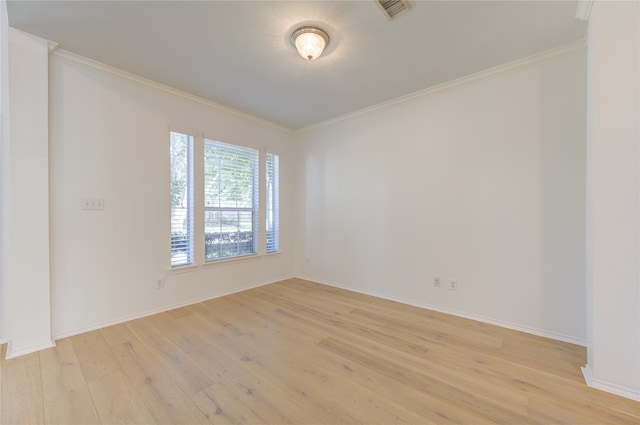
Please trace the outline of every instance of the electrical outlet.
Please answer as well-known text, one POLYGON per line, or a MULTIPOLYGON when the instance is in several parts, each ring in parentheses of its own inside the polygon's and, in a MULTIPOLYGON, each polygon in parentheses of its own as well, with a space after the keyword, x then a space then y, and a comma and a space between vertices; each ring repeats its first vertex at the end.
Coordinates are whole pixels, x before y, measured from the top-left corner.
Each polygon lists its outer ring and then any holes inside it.
POLYGON ((161 278, 156 281, 156 289, 163 289, 165 287, 165 283, 164 279, 161 278))
POLYGON ((436 277, 433 279, 433 283, 434 287, 438 287, 438 289, 441 285, 440 279, 439 277, 436 277))
POLYGON ((454 279, 449 279, 449 289, 452 290, 457 290, 457 281, 454 279))

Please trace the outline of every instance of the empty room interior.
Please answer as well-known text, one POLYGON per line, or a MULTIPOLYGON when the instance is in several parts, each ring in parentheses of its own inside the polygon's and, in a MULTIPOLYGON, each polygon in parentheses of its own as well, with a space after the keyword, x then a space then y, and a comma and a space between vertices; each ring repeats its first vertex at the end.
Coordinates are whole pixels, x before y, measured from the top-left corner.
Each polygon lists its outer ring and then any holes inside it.
POLYGON ((408 0, 309 1, 1 1, 0 274, 0 424, 72 423, 422 424, 603 424, 640 424, 640 3, 631 1, 432 1, 408 0))

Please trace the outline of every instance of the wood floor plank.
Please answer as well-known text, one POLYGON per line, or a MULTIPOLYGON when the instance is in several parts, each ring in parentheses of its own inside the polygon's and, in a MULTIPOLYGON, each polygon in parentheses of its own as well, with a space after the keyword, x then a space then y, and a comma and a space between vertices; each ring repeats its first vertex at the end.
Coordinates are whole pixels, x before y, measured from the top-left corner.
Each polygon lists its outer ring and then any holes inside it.
MULTIPOLYGON (((264 339, 257 336, 263 328, 259 323, 255 327, 247 325, 246 319, 243 315, 237 317, 233 322, 244 331, 239 333, 233 332, 224 336, 210 336, 218 341, 223 341, 223 345, 236 355, 253 373, 264 378, 281 383, 291 397, 295 398, 303 410, 308 414, 309 418, 321 423, 360 423, 350 413, 348 409, 341 409, 340 403, 335 401, 331 394, 326 393, 314 385, 310 385, 306 375, 308 371, 304 366, 300 367, 294 362, 290 352, 278 348, 287 344, 281 338, 277 344, 273 344, 273 338, 264 339)), ((207 323, 205 317, 190 316, 179 319, 188 326, 201 327, 203 323, 207 323)), ((220 303, 216 305, 216 314, 221 314, 227 317, 233 317, 233 313, 220 303)))
POLYGON ((347 341, 334 338, 326 338, 319 345, 323 348, 350 359, 357 363, 381 373, 388 377, 413 388, 421 392, 439 406, 443 407, 456 422, 473 423, 531 423, 526 416, 520 415, 504 408, 497 399, 495 404, 471 392, 455 386, 420 373, 416 370, 372 352, 363 350, 359 347, 352 345, 347 341))
POLYGON ((94 407, 90 392, 75 353, 70 339, 64 339, 57 342, 56 346, 40 352, 45 422, 49 424, 89 424, 100 423, 94 407))
POLYGON ((61 340, 56 348, 10 360, 0 359, 0 423, 82 423, 129 424, 176 423, 251 424, 488 424, 492 423, 543 424, 640 424, 640 403, 587 387, 579 369, 586 361, 586 348, 299 279, 291 279, 61 340))
MULTIPOLYGON (((326 357, 326 353, 319 354, 316 346, 315 349, 311 351, 307 352, 307 354, 313 363, 319 362, 326 357)), ((419 398, 423 403, 426 403, 426 399, 422 393, 419 398)), ((391 363, 397 368, 400 366, 395 363, 395 358, 391 363)), ((238 298, 238 295, 232 297, 228 297, 230 300, 234 300, 238 298)), ((299 324, 298 320, 291 320, 295 323, 294 327, 299 324)), ((331 391, 338 392, 340 390, 334 387, 331 391)), ((482 418, 475 418, 475 422, 480 422, 482 418)), ((386 418, 386 422, 390 422, 390 418, 386 418)), ((385 416, 375 416, 382 419, 385 416)), ((312 370, 313 366, 309 365, 308 367, 312 370)), ((438 402, 439 405, 442 406, 443 402, 438 402)), ((441 421, 444 419, 440 416, 439 420, 441 421)), ((279 346, 283 343, 279 342, 278 345, 279 346)), ((324 373, 326 370, 321 371, 324 373)), ((314 329, 314 326, 310 327, 314 329)), ((441 384, 442 387, 445 384, 441 384)), ((396 422, 400 422, 397 419, 396 422)), ((358 362, 361 364, 363 362, 358 362)), ((255 304, 255 300, 253 303, 255 304)), ((456 418, 459 419, 461 418, 456 418)))
POLYGON ((8 360, 2 360, 2 383, 1 393, 2 401, 2 424, 45 424, 40 367, 39 353, 32 353, 8 360))
POLYGON ((241 400, 239 396, 232 391, 229 391, 224 383, 214 382, 211 386, 193 395, 194 401, 203 412, 210 418, 214 424, 266 424, 266 422, 255 412, 241 400))
POLYGON ((100 419, 103 424, 120 424, 124 425, 133 424, 155 424, 156 422, 151 414, 139 397, 131 383, 121 370, 117 370, 114 372, 103 376, 88 384, 100 419))
MULTIPOLYGON (((259 308, 266 306, 259 300, 251 297, 246 305, 247 299, 240 294, 234 294, 234 296, 225 298, 231 303, 231 308, 244 312, 243 323, 247 328, 256 327, 268 322, 274 333, 270 333, 267 339, 262 332, 249 332, 250 336, 258 346, 276 346, 280 355, 286 357, 287 366, 296 372, 297 379, 295 385, 304 392, 309 385, 317 386, 330 398, 323 403, 334 408, 343 409, 360 422, 367 423, 372 416, 382 423, 430 423, 424 418, 401 406, 393 403, 374 388, 371 388, 371 382, 358 382, 353 379, 345 379, 344 372, 346 365, 325 354, 318 356, 317 339, 308 337, 311 333, 287 332, 288 328, 276 320, 268 308, 259 308)), ((268 368, 275 368, 269 364, 268 368)), ((216 304, 216 310, 220 305, 216 304)))
MULTIPOLYGON (((412 415, 419 415, 422 419, 418 421, 409 421, 409 423, 436 423, 440 424, 447 423, 453 424, 464 423, 487 423, 476 416, 472 418, 464 412, 456 412, 457 409, 449 409, 436 398, 410 387, 395 379, 391 378, 375 368, 369 368, 357 359, 326 351, 326 352, 316 349, 316 354, 312 357, 314 361, 324 365, 327 361, 333 363, 333 370, 342 376, 342 382, 355 382, 363 388, 371 388, 375 390, 376 395, 379 400, 384 400, 389 410, 395 411, 399 409, 412 415), (394 406, 388 406, 390 402, 394 406)), ((300 329, 301 322, 295 317, 290 323, 300 329)), ((313 332, 314 326, 310 324, 309 331, 313 332)))
MULTIPOLYGON (((500 375, 501 379, 511 384, 505 386, 505 390, 527 391, 533 388, 538 388, 540 394, 549 398, 557 397, 571 400, 580 399, 583 395, 568 388, 569 382, 561 377, 548 373, 532 373, 531 366, 526 360, 512 354, 505 359, 503 355, 495 356, 476 352, 468 348, 461 348, 457 345, 454 349, 444 344, 429 345, 430 354, 438 350, 443 356, 457 354, 459 350, 464 352, 463 358, 454 363, 454 368, 464 363, 464 356, 469 356, 475 360, 466 366, 472 371, 484 370, 484 364, 492 363, 495 369, 487 371, 490 375, 504 369, 509 372, 500 375), (557 391, 550 393, 545 390, 545 383, 550 381, 557 382, 557 391), (531 380, 535 380, 539 385, 531 385, 527 383, 531 380)), ((627 413, 637 411, 639 404, 630 400, 593 390, 586 387, 583 381, 573 382, 583 391, 599 394, 595 396, 587 396, 587 400, 583 400, 578 403, 599 404, 601 408, 607 410, 618 407, 627 413)), ((548 346, 555 351, 568 351, 567 355, 575 361, 571 366, 575 371, 583 364, 582 356, 575 356, 571 353, 577 350, 575 345, 543 339, 544 343, 540 344, 541 338, 533 335, 525 335, 511 330, 503 329, 493 334, 509 336, 511 333, 515 340, 531 339, 534 345, 548 346)), ((434 315, 427 311, 429 318, 447 323, 452 316, 439 314, 434 315)), ((272 314, 291 314, 291 310, 284 308, 274 310, 272 314)), ((493 329, 492 325, 479 324, 482 333, 486 328, 493 329)), ((262 299, 274 300, 273 295, 267 291, 268 296, 266 298, 263 291, 262 299)), ((467 319, 453 318, 453 322, 461 322, 466 324, 467 319)), ((397 312, 394 308, 387 311, 391 315, 397 312)), ((407 308, 416 309, 410 306, 404 306, 399 311, 403 311, 407 308)), ((299 316, 297 320, 305 320, 304 316, 299 316)), ((328 292, 335 292, 336 288, 331 288, 328 292)), ((413 317, 413 323, 421 317, 413 317)), ((544 356, 545 352, 543 350, 539 355, 544 356)), ((382 300, 383 305, 389 301, 382 300)), ((333 303, 333 298, 327 301, 333 303)), ((345 291, 349 296, 353 294, 345 291)), ((415 341, 409 343, 414 346, 415 341)), ((371 304, 376 304, 377 300, 371 304)), ((314 325, 319 326, 319 322, 314 325)))
MULTIPOLYGON (((498 384, 514 391, 529 391, 533 388, 538 388, 538 394, 543 397, 560 399, 569 405, 579 399, 584 404, 592 405, 597 404, 603 409, 620 409, 626 412, 638 410, 638 403, 585 387, 579 368, 586 362, 586 350, 573 344, 551 340, 465 319, 404 305, 400 310, 377 307, 377 298, 368 309, 372 311, 377 311, 390 319, 404 317, 408 324, 419 323, 430 327, 429 323, 423 323, 425 318, 446 330, 448 324, 457 326, 470 332, 486 333, 505 338, 507 345, 503 352, 495 352, 484 350, 484 355, 468 346, 451 344, 434 344, 430 346, 429 357, 439 353, 441 359, 446 358, 457 359, 445 367, 454 369, 462 367, 469 373, 480 371, 500 378, 498 384), (508 348, 511 343, 521 346, 517 351, 508 348), (557 390, 551 392, 547 391, 549 386, 557 390), (528 352, 526 342, 531 343, 528 352), (547 364, 540 368, 541 361, 547 364), (539 358, 532 361, 531 356, 539 358), (536 370, 542 373, 530 373, 536 370)), ((408 342, 413 343, 422 339, 422 335, 418 330, 413 337, 405 331, 404 322, 400 326, 393 327, 393 331, 408 342)), ((331 288, 331 302, 340 297, 335 288, 331 288)), ((346 296, 350 299, 353 293, 345 292, 346 296)), ((388 303, 384 299, 380 303, 388 303)))
MULTIPOLYGON (((465 421, 471 421, 474 423, 488 423, 492 421, 484 419, 480 416, 473 416, 467 412, 464 416, 453 414, 446 415, 440 408, 445 407, 446 402, 438 401, 438 399, 433 397, 433 395, 443 392, 441 388, 436 391, 432 391, 432 394, 419 393, 418 397, 408 404, 414 409, 420 404, 420 401, 424 402, 428 397, 432 397, 434 405, 437 404, 437 408, 433 409, 433 413, 432 420, 442 423, 444 421, 449 421, 452 423, 459 423, 465 421)), ((293 317, 291 323, 295 326, 300 326, 300 323, 310 319, 301 317, 293 317)), ((311 331, 319 326, 322 326, 324 319, 320 318, 317 323, 312 323, 307 330, 311 331)), ((400 368, 399 365, 392 363, 397 370, 400 368)), ((356 363, 361 364, 364 362, 356 360, 356 363)), ((350 339, 354 339, 354 335, 350 335, 350 339)), ((519 418, 519 422, 523 422, 522 418, 519 418)), ((389 385, 388 381, 386 381, 385 386, 389 385)), ((442 382, 439 387, 445 386, 442 382)), ((407 401, 412 397, 406 397, 407 401)), ((450 409, 451 411, 455 411, 457 409, 450 409)), ((388 375, 393 377, 393 374, 388 375)))
POLYGON ((190 359, 186 352, 169 338, 165 334, 162 329, 153 326, 152 320, 140 319, 129 323, 132 330, 138 338, 152 354, 156 360, 181 388, 184 391, 189 395, 198 393, 212 385, 214 381, 208 376, 206 372, 190 359))
POLYGON ((93 399, 94 406, 102 424, 156 423, 146 408, 142 404, 135 390, 124 374, 122 369, 114 354, 104 338, 100 330, 97 330, 74 336, 70 338, 93 399))
POLYGON ((121 324, 100 330, 105 338, 142 401, 157 423, 171 423, 175 424, 184 423, 194 424, 201 423, 210 423, 208 419, 176 384, 156 361, 146 348, 135 336, 127 324, 121 324))
POLYGON ((120 370, 120 365, 99 330, 88 332, 73 336, 69 338, 72 343, 85 378, 88 383, 94 382, 104 376, 120 370))
POLYGON ((189 347, 189 353, 193 360, 237 394, 243 402, 268 423, 301 423, 320 422, 309 420, 309 416, 305 413, 294 399, 294 395, 288 394, 278 381, 266 379, 258 374, 248 366, 246 361, 242 360, 242 355, 238 360, 237 353, 231 352, 221 339, 225 337, 226 332, 234 332, 234 328, 230 327, 226 330, 203 327, 181 326, 176 321, 165 315, 157 315, 153 318, 177 344, 189 347))
MULTIPOLYGON (((584 347, 574 345, 518 332, 488 324, 449 315, 391 301, 369 297, 357 293, 330 288, 311 293, 310 297, 319 297, 326 302, 330 299, 332 304, 343 302, 353 306, 355 310, 360 309, 373 314, 382 314, 387 317, 376 317, 377 320, 385 320, 387 325, 390 323, 386 320, 399 320, 403 323, 411 324, 421 320, 421 325, 428 327, 429 323, 423 319, 428 319, 438 325, 436 331, 446 334, 454 333, 464 337, 476 338, 486 336, 495 337, 502 340, 505 335, 509 336, 507 342, 510 346, 504 347, 497 346, 507 352, 512 347, 520 349, 519 357, 528 361, 550 359, 556 360, 570 357, 584 364, 586 360, 584 347), (539 349, 544 350, 544 356, 540 356, 539 349), (464 335, 456 331, 456 329, 464 331, 464 335), (552 358, 556 354, 560 354, 557 359, 552 358)), ((318 285, 306 281, 297 280, 296 285, 316 287, 318 285)), ((567 369, 562 365, 554 364, 557 373, 567 369)), ((575 368, 569 368, 573 374, 572 377, 576 376, 575 368)), ((450 342, 455 344, 455 340, 450 342)))
MULTIPOLYGON (((432 338, 438 341, 446 342, 447 346, 457 346, 479 350, 495 355, 523 361, 530 367, 535 367, 542 371, 553 373, 581 382, 583 378, 579 368, 574 367, 576 361, 582 365, 586 363, 586 353, 583 347, 526 334, 467 319, 396 303, 392 301, 368 298, 369 304, 360 300, 364 295, 346 291, 337 291, 332 288, 313 295, 321 297, 324 293, 324 301, 333 303, 342 299, 354 306, 353 314, 362 315, 376 322, 385 321, 385 326, 397 327, 406 332, 416 332, 423 338, 432 338), (412 329, 415 322, 420 322, 418 329, 412 329), (508 335, 509 339, 503 339, 503 335, 508 335)), ((307 281, 296 281, 298 285, 309 286, 307 281)))

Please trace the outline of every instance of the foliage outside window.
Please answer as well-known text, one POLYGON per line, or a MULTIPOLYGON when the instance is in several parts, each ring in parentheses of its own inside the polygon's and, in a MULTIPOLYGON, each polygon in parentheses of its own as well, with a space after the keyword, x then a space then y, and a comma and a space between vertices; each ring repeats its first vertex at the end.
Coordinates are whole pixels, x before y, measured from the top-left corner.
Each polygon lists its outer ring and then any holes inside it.
POLYGON ((255 254, 257 253, 258 230, 258 150, 228 144, 216 141, 204 140, 204 207, 205 261, 255 254))

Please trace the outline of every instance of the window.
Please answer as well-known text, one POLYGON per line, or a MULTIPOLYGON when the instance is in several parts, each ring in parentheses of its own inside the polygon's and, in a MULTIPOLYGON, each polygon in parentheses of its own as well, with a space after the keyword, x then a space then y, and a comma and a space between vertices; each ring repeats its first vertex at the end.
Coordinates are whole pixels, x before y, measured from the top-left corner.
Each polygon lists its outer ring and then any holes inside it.
POLYGON ((207 139, 194 133, 170 130, 170 198, 171 250, 170 263, 172 268, 200 265, 226 259, 279 252, 279 155, 269 152, 207 139))
POLYGON ((267 153, 266 156, 266 252, 271 253, 279 251, 279 156, 272 153, 267 153))
POLYGON ((194 264, 194 249, 193 238, 194 232, 193 221, 193 136, 170 131, 171 211, 171 267, 194 264))
POLYGON ((237 146, 215 141, 204 140, 204 211, 205 261, 253 254, 257 254, 258 228, 258 150, 237 146))

